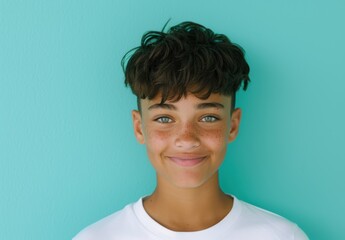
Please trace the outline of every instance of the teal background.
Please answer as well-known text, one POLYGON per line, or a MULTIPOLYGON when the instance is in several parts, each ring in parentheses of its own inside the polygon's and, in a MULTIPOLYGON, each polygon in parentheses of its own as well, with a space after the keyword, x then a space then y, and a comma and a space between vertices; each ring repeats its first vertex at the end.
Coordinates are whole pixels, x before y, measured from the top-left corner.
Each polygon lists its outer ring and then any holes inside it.
POLYGON ((344 239, 345 195, 344 191, 345 95, 344 65, 345 61, 345 3, 339 0, 323 1, 257 1, 253 0, 231 1, 226 0, 214 1, 170 1, 156 0, 138 1, 16 0, 0 1, 0 239, 12 240, 16 239, 69 239, 87 225, 119 209, 154 189, 155 181, 154 173, 147 159, 144 147, 136 143, 132 128, 130 110, 136 107, 134 95, 124 87, 120 61, 125 52, 139 44, 142 34, 148 30, 160 30, 170 17, 169 27, 186 20, 196 21, 218 32, 226 34, 246 50, 251 69, 251 83, 247 92, 238 94, 238 105, 244 110, 240 134, 236 142, 230 145, 221 173, 221 179, 224 190, 244 200, 282 215, 298 224, 314 240, 344 239))

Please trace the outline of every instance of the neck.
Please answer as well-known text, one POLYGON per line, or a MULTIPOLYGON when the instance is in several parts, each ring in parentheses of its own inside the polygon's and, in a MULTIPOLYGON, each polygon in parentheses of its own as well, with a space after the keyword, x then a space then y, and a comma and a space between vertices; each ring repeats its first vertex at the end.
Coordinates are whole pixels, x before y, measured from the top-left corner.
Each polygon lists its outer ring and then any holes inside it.
POLYGON ((194 188, 180 188, 166 183, 157 177, 157 187, 151 196, 144 199, 144 207, 148 214, 160 224, 174 231, 196 231, 208 228, 214 225, 224 218, 229 212, 232 206, 232 198, 224 193, 219 186, 218 177, 218 172, 211 179, 201 186, 194 188))

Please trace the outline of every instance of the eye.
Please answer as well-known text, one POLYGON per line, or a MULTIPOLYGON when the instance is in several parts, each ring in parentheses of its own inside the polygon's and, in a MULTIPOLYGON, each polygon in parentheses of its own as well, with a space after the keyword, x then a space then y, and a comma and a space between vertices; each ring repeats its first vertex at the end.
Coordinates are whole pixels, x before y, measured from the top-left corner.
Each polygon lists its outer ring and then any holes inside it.
POLYGON ((172 121, 172 119, 168 117, 160 117, 154 120, 160 123, 171 123, 172 121))
POLYGON ((219 120, 220 119, 214 116, 208 115, 210 116, 206 116, 201 119, 202 122, 214 122, 219 120))

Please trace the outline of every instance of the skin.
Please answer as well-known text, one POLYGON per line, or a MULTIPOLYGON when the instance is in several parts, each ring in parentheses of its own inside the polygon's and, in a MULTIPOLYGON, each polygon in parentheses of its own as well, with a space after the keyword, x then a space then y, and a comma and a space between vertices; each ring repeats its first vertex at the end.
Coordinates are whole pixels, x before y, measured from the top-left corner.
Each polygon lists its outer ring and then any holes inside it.
POLYGON ((228 143, 234 141, 238 133, 241 117, 241 109, 237 108, 231 111, 231 97, 212 93, 208 99, 202 100, 191 94, 175 102, 166 101, 162 106, 160 95, 151 100, 145 99, 141 101, 141 113, 133 109, 132 114, 135 135, 139 143, 146 145, 148 157, 156 172, 157 186, 154 192, 143 200, 144 207, 148 214, 159 223, 169 229, 176 231, 197 231, 213 226, 224 218, 232 208, 233 200, 220 189, 218 178, 218 170, 224 159, 228 143))

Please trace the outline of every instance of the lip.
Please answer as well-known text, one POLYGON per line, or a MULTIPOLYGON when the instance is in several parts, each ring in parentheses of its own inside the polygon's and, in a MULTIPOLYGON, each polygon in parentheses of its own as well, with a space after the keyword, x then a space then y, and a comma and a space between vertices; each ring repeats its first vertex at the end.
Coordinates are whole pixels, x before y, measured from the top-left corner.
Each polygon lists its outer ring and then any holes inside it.
POLYGON ((197 165, 203 162, 206 158, 206 156, 168 156, 168 160, 169 159, 176 164, 183 167, 192 167, 197 165))

